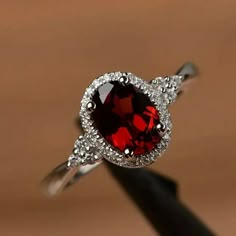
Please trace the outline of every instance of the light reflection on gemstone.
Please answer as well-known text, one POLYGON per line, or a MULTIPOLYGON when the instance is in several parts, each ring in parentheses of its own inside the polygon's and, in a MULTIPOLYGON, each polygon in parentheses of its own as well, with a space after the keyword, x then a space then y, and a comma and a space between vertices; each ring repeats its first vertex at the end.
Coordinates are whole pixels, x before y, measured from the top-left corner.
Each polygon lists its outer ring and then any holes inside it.
POLYGON ((117 80, 112 82, 108 82, 99 87, 93 96, 93 100, 96 104, 96 108, 93 112, 91 116, 96 127, 107 142, 122 152, 127 149, 133 151, 135 155, 139 155, 144 154, 152 150, 161 140, 160 136, 154 129, 156 125, 160 122, 159 113, 156 108, 147 95, 145 95, 142 91, 131 84, 125 86, 120 84, 117 80))

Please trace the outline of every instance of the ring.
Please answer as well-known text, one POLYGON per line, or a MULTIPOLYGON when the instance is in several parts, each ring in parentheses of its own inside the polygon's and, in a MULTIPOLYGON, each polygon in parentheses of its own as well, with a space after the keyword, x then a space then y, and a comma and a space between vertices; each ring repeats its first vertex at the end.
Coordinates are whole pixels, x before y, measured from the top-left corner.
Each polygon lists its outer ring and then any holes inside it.
POLYGON ((73 150, 67 161, 58 166, 48 175, 44 178, 43 182, 44 191, 51 196, 59 193, 100 164, 103 159, 122 167, 133 168, 138 168, 148 166, 157 160, 166 150, 171 139, 172 124, 168 108, 184 90, 189 80, 198 74, 195 66, 190 63, 186 63, 179 69, 175 75, 163 77, 159 77, 147 82, 133 74, 128 72, 117 72, 107 73, 99 77, 92 82, 86 90, 81 102, 80 118, 83 134, 75 142, 73 150))

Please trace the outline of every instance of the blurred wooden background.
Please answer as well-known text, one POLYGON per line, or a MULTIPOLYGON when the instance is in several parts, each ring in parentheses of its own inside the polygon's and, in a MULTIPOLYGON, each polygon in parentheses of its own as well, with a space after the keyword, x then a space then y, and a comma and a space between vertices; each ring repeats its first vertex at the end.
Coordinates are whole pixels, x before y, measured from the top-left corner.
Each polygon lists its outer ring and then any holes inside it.
POLYGON ((231 236, 236 234, 236 179, 235 168, 236 114, 235 107, 236 95, 235 91, 236 19, 236 2, 232 0, 200 1, 175 1, 153 0, 139 1, 78 1, 73 0, 49 1, 13 1, 1 0, 0 5, 0 150, 1 165, 0 180, 1 187, 0 202, 0 234, 5 236, 78 235, 118 235, 154 235, 152 229, 113 180, 103 166, 92 173, 75 186, 56 199, 47 199, 40 193, 39 184, 42 177, 53 167, 66 159, 78 134, 74 120, 79 112, 80 100, 87 85, 100 74, 111 71, 130 71, 148 80, 158 75, 172 74, 184 62, 190 60, 199 65, 201 76, 193 86, 171 109, 174 131, 172 143, 162 159, 150 167, 174 178, 179 181, 182 200, 218 234, 231 236))

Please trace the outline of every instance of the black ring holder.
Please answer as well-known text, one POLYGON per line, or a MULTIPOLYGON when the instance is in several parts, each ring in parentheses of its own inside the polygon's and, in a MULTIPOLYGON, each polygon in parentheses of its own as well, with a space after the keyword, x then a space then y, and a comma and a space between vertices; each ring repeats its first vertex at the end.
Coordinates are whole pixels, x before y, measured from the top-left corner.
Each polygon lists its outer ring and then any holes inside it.
MULTIPOLYGON (((172 179, 163 175, 156 173, 145 168, 140 168, 130 169, 117 166, 105 160, 104 162, 113 177, 116 180, 152 226, 157 233, 157 235, 166 236, 212 236, 216 235, 178 199, 178 184, 172 179)), ((81 124, 78 118, 76 122, 80 130, 81 128, 81 124)))
POLYGON ((180 201, 178 197, 178 184, 173 180, 160 174, 156 173, 144 168, 134 169, 123 168, 110 163, 106 161, 106 165, 112 175, 150 223, 158 234, 164 236, 211 236, 216 235, 180 201))

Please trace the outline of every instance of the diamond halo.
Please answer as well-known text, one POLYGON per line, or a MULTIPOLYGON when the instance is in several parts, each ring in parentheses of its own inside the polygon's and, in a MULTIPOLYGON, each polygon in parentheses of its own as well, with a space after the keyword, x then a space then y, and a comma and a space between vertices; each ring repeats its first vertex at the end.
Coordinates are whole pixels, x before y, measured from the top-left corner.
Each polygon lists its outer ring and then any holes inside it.
POLYGON ((171 139, 171 133, 172 123, 170 118, 170 114, 168 110, 168 105, 175 101, 179 88, 183 79, 182 76, 177 75, 166 77, 158 77, 149 83, 131 73, 113 72, 111 73, 107 73, 99 77, 92 82, 86 90, 82 99, 81 104, 80 116, 83 130, 85 134, 75 142, 75 148, 73 154, 69 157, 68 166, 82 165, 91 164, 101 160, 103 158, 115 164, 123 167, 134 168, 142 167, 152 164, 166 150, 171 139), (106 141, 96 128, 91 117, 91 111, 87 110, 87 105, 91 102, 94 95, 98 88, 108 82, 115 81, 119 81, 122 76, 126 76, 131 84, 140 89, 143 93, 149 97, 150 101, 154 104, 160 115, 160 122, 166 127, 166 131, 160 142, 150 152, 140 155, 135 156, 132 158, 126 158, 123 152, 119 151, 106 141), (87 149, 88 154, 84 154, 87 149), (94 152, 94 157, 90 154, 94 152))

